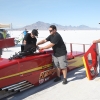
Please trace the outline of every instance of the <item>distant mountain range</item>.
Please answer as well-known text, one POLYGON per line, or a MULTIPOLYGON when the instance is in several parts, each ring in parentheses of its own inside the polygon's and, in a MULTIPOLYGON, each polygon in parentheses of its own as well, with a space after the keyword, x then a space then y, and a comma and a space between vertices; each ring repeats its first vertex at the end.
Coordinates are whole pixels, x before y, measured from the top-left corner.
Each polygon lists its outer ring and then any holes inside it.
POLYGON ((53 23, 51 24, 39 21, 30 25, 25 26, 21 28, 15 29, 16 30, 24 30, 26 28, 28 30, 36 29, 41 30, 48 30, 49 26, 53 24, 54 25, 56 25, 58 31, 59 30, 100 30, 100 28, 92 28, 88 26, 84 25, 76 26, 70 26, 72 25, 68 26, 64 26, 57 24, 53 23))

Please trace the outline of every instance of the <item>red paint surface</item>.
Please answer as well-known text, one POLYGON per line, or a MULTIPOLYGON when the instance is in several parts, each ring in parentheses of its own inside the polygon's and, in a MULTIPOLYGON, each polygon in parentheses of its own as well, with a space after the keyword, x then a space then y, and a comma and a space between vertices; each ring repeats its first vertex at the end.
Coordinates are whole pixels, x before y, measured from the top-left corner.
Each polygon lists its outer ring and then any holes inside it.
MULTIPOLYGON (((0 78, 10 75, 25 71, 32 69, 52 63, 52 55, 53 51, 49 50, 51 51, 46 51, 39 53, 37 53, 33 55, 29 56, 19 59, 10 60, 1 58, 0 61, 0 78)), ((53 68, 53 65, 52 67, 36 71, 28 73, 22 75, 18 75, 10 78, 5 78, 7 79, 0 80, 0 88, 11 85, 18 82, 26 80, 35 85, 39 85, 39 81, 40 73, 53 68)), ((73 55, 69 55, 69 54, 67 55, 70 60, 74 58, 76 56, 82 55, 84 54, 79 52, 75 53, 73 51, 73 55)), ((49 80, 56 76, 56 72, 54 75, 51 75, 49 76, 49 80)), ((75 68, 73 65, 73 69, 75 68)), ((68 67, 70 67, 69 65, 68 67)))
POLYGON ((4 48, 11 47, 15 46, 14 39, 15 38, 6 38, 8 39, 4 39, 0 40, 0 48, 4 48))
POLYGON ((88 77, 89 80, 91 80, 97 76, 98 74, 97 70, 98 64, 97 58, 98 54, 96 49, 98 49, 96 45, 98 44, 92 44, 92 45, 89 49, 84 55, 85 63, 86 66, 85 66, 87 70, 87 73, 86 73, 88 77), (91 54, 92 60, 91 58, 91 63, 89 62, 88 55, 91 54), (91 69, 95 69, 94 70, 91 72, 91 69), (92 73, 92 72, 94 72, 94 76, 92 73))

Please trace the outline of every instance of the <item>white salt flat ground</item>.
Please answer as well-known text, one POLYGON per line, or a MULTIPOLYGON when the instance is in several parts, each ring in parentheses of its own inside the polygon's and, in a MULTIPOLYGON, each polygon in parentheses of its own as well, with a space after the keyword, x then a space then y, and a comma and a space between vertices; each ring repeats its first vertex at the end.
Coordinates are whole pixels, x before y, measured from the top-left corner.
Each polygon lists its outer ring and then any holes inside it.
MULTIPOLYGON (((68 84, 64 85, 62 85, 62 81, 61 81, 58 83, 54 83, 53 80, 50 81, 37 87, 34 87, 23 92, 19 93, 16 94, 11 96, 4 99, 2 100, 100 100, 100 74, 93 80, 89 81, 86 76, 84 67, 81 67, 81 68, 73 70, 74 71, 68 72, 67 79, 68 77, 68 84)), ((92 30, 94 31, 62 31, 58 31, 62 33, 62 36, 65 42, 70 43, 81 43, 92 44, 92 41, 99 38, 100 36, 100 31, 92 30)), ((9 58, 10 56, 11 55, 15 53, 13 52, 17 52, 20 51, 20 44, 15 47, 8 48, 8 50, 4 49, 2 57, 5 58, 9 58)), ((38 38, 39 40, 46 37, 49 34, 48 31, 40 31, 40 37, 38 38)), ((76 50, 78 49, 80 52, 82 49, 82 48, 78 46, 79 47, 74 47, 75 51, 76 50)), ((70 50, 68 46, 68 52, 70 50)), ((87 49, 90 47, 88 46, 86 49, 87 49)), ((17 31, 14 33, 18 33, 17 31)), ((12 33, 13 35, 13 32, 12 33)), ((17 35, 18 37, 18 34, 17 35)))

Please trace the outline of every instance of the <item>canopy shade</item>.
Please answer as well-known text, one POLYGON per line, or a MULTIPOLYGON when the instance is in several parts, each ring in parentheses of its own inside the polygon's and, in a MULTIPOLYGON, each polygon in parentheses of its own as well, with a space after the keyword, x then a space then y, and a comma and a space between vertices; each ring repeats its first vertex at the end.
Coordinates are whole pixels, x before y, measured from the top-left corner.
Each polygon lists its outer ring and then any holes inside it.
POLYGON ((10 24, 0 24, 0 28, 10 28, 10 24))

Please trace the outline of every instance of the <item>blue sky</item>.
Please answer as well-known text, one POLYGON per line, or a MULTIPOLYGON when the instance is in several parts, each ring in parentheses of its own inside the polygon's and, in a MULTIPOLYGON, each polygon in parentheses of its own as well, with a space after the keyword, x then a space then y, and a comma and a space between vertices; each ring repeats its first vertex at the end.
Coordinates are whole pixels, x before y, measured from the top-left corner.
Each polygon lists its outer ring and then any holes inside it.
POLYGON ((41 21, 52 24, 53 23, 69 26, 70 25, 74 26, 85 25, 92 27, 95 27, 100 28, 100 25, 98 24, 100 21, 100 0, 0 0, 0 23, 8 24, 12 22, 13 28, 21 27, 32 24, 38 21, 41 21))

